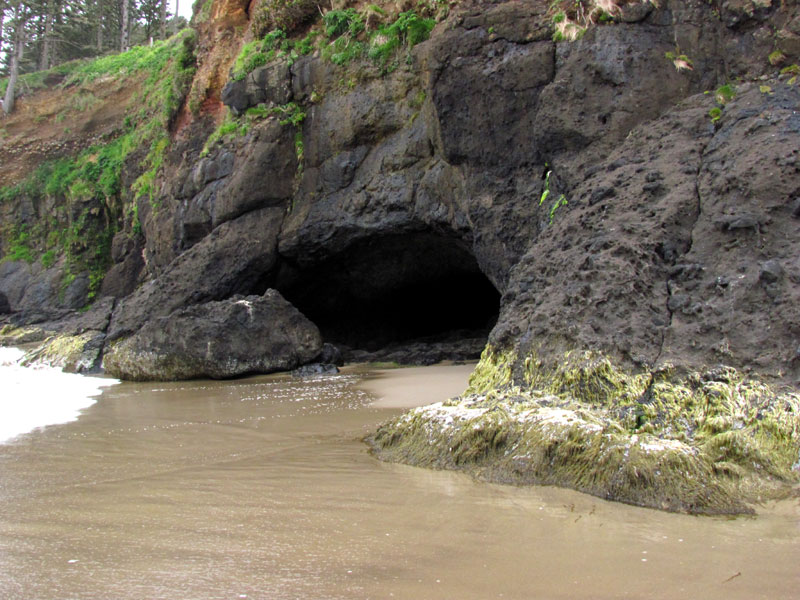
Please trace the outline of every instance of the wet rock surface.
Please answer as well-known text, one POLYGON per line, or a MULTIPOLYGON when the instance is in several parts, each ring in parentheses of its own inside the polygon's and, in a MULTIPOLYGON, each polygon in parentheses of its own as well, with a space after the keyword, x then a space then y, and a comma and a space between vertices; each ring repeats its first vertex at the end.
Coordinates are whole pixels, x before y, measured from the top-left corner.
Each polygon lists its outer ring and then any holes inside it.
POLYGON ((438 340, 432 339, 393 344, 373 351, 361 349, 344 348, 342 353, 345 361, 355 363, 392 363, 400 365, 431 365, 445 361, 465 361, 478 360, 486 344, 486 337, 480 334, 470 338, 470 332, 465 332, 456 339, 446 340, 438 340))
POLYGON ((339 370, 337 366, 333 364, 319 363, 310 363, 312 364, 304 365, 291 371, 292 376, 301 378, 310 377, 332 375, 339 373, 339 370))

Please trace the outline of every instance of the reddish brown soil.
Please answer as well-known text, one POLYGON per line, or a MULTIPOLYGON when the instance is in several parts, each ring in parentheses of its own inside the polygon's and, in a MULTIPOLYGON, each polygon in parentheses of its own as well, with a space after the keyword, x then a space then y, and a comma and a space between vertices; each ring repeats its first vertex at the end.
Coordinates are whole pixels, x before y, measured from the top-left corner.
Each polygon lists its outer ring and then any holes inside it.
POLYGON ((34 94, 18 97, 14 112, 8 116, 0 119, 0 165, 0 186, 16 183, 45 161, 73 155, 95 143, 114 135, 122 125, 132 99, 139 89, 136 80, 124 81, 101 79, 86 85, 63 88, 57 83, 34 94))

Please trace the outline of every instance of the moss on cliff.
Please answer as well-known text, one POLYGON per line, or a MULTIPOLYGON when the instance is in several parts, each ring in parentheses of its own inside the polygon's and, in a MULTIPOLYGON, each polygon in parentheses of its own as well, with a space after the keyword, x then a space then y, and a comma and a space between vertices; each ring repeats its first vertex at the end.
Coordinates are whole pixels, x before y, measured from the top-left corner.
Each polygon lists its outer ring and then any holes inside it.
POLYGON ((753 512, 749 504, 785 494, 798 477, 798 452, 800 448, 800 397, 793 392, 777 390, 727 367, 680 377, 667 368, 654 373, 631 374, 597 352, 566 352, 557 366, 546 369, 535 353, 524 357, 488 348, 471 379, 467 393, 463 398, 419 408, 382 426, 369 441, 380 458, 423 466, 464 470, 491 481, 557 485, 632 504, 688 513, 732 514, 753 512), (514 383, 514 365, 523 365, 522 381, 514 383))

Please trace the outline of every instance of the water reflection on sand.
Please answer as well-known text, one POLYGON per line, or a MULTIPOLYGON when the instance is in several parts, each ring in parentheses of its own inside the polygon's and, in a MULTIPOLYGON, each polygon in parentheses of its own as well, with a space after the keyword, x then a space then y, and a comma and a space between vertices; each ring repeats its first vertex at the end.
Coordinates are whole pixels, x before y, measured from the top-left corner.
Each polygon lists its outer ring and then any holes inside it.
POLYGON ((487 485, 456 473, 430 471, 375 461, 360 440, 380 422, 397 412, 404 397, 417 404, 441 399, 438 394, 452 395, 465 386, 469 367, 441 367, 367 374, 357 371, 306 382, 281 375, 236 381, 157 384, 121 384, 111 388, 75 422, 27 434, 0 449, 0 598, 503 598, 660 599, 689 598, 796 598, 800 583, 800 508, 796 499, 761 509, 758 517, 733 520, 676 515, 615 504, 565 490, 487 485))

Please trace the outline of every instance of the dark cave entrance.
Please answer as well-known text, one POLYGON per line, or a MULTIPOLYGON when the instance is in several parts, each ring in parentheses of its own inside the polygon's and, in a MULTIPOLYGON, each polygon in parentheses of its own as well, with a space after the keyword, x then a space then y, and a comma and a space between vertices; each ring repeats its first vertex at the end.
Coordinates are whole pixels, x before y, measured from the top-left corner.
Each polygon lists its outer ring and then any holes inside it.
POLYGON ((284 263, 279 272, 274 287, 319 327, 325 340, 344 348, 346 357, 374 360, 390 359, 405 362, 427 363, 445 359, 477 358, 498 316, 500 295, 479 268, 476 260, 463 244, 453 239, 429 233, 411 233, 400 235, 374 237, 354 244, 342 252, 308 268, 298 268, 284 263), (401 346, 414 347, 406 352, 386 353, 401 346), (347 349, 361 350, 360 356, 348 356, 347 349))

